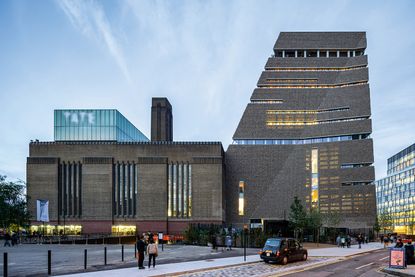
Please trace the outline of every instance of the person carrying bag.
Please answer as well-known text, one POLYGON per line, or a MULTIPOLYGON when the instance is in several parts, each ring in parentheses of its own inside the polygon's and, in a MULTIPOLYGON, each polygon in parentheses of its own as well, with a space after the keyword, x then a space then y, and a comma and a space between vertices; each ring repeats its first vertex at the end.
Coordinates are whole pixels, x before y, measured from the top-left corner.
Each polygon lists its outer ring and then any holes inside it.
POLYGON ((158 249, 157 245, 152 237, 150 237, 150 239, 149 243, 147 247, 147 253, 149 256, 148 268, 150 268, 151 262, 153 258, 153 269, 155 266, 156 262, 156 258, 158 255, 158 249))

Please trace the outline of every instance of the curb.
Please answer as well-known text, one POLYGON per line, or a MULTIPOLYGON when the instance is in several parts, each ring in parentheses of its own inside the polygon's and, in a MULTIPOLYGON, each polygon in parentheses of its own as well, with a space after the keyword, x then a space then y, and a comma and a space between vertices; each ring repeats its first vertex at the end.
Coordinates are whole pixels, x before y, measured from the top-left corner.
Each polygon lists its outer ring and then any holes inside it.
POLYGON ((379 271, 385 272, 385 273, 397 276, 407 277, 411 276, 415 276, 414 274, 410 274, 403 272, 398 271, 389 269, 390 268, 386 267, 384 268, 383 268, 379 271))

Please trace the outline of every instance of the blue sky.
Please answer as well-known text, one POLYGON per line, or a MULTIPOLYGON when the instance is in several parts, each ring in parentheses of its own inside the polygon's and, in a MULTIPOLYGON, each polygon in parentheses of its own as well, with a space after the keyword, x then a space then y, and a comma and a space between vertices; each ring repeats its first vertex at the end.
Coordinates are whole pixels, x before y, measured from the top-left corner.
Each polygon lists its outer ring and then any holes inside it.
POLYGON ((59 108, 116 108, 144 133, 150 136, 150 114, 151 98, 155 96, 167 96, 173 106, 175 141, 222 141, 226 150, 267 59, 272 53, 272 48, 280 31, 367 31, 372 112, 376 178, 384 177, 386 170, 386 158, 415 142, 415 51, 415 1, 177 1, 56 1, 2 0, 0 4, 0 173, 12 179, 24 179, 29 140, 53 141, 53 110, 59 108))

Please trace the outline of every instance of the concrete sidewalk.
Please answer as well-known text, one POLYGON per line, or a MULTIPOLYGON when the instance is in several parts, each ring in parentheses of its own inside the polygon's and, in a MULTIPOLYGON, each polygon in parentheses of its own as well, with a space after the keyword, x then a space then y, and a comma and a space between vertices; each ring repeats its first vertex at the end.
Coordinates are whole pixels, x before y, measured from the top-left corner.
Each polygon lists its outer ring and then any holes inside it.
POLYGON ((387 273, 392 275, 405 277, 410 276, 415 276, 415 265, 407 265, 409 266, 405 269, 396 269, 387 267, 382 269, 383 272, 387 273))
MULTIPOLYGON (((249 257, 248 255, 245 263, 242 256, 238 257, 212 259, 197 261, 177 263, 158 265, 154 268, 140 270, 135 267, 131 268, 118 269, 83 273, 68 275, 71 276, 86 276, 90 277, 99 276, 141 276, 145 277, 150 276, 169 275, 173 275, 183 274, 187 272, 210 270, 217 268, 227 267, 259 262, 260 260, 259 255, 250 255, 249 257)), ((380 243, 371 243, 367 244, 364 244, 360 250, 357 245, 353 245, 351 248, 338 248, 338 247, 314 249, 308 249, 309 257, 331 257, 329 262, 332 262, 345 257, 361 254, 379 249, 383 249, 383 245, 380 243)))

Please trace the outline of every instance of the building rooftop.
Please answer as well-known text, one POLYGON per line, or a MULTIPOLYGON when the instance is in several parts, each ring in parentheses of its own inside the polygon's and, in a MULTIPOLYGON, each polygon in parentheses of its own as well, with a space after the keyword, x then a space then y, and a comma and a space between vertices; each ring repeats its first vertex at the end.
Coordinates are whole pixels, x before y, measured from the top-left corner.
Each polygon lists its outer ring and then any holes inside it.
POLYGON ((366 49, 366 32, 281 32, 274 46, 274 50, 285 50, 290 49, 294 50, 303 49, 305 50, 310 49, 346 49, 350 50, 357 49, 366 49))

